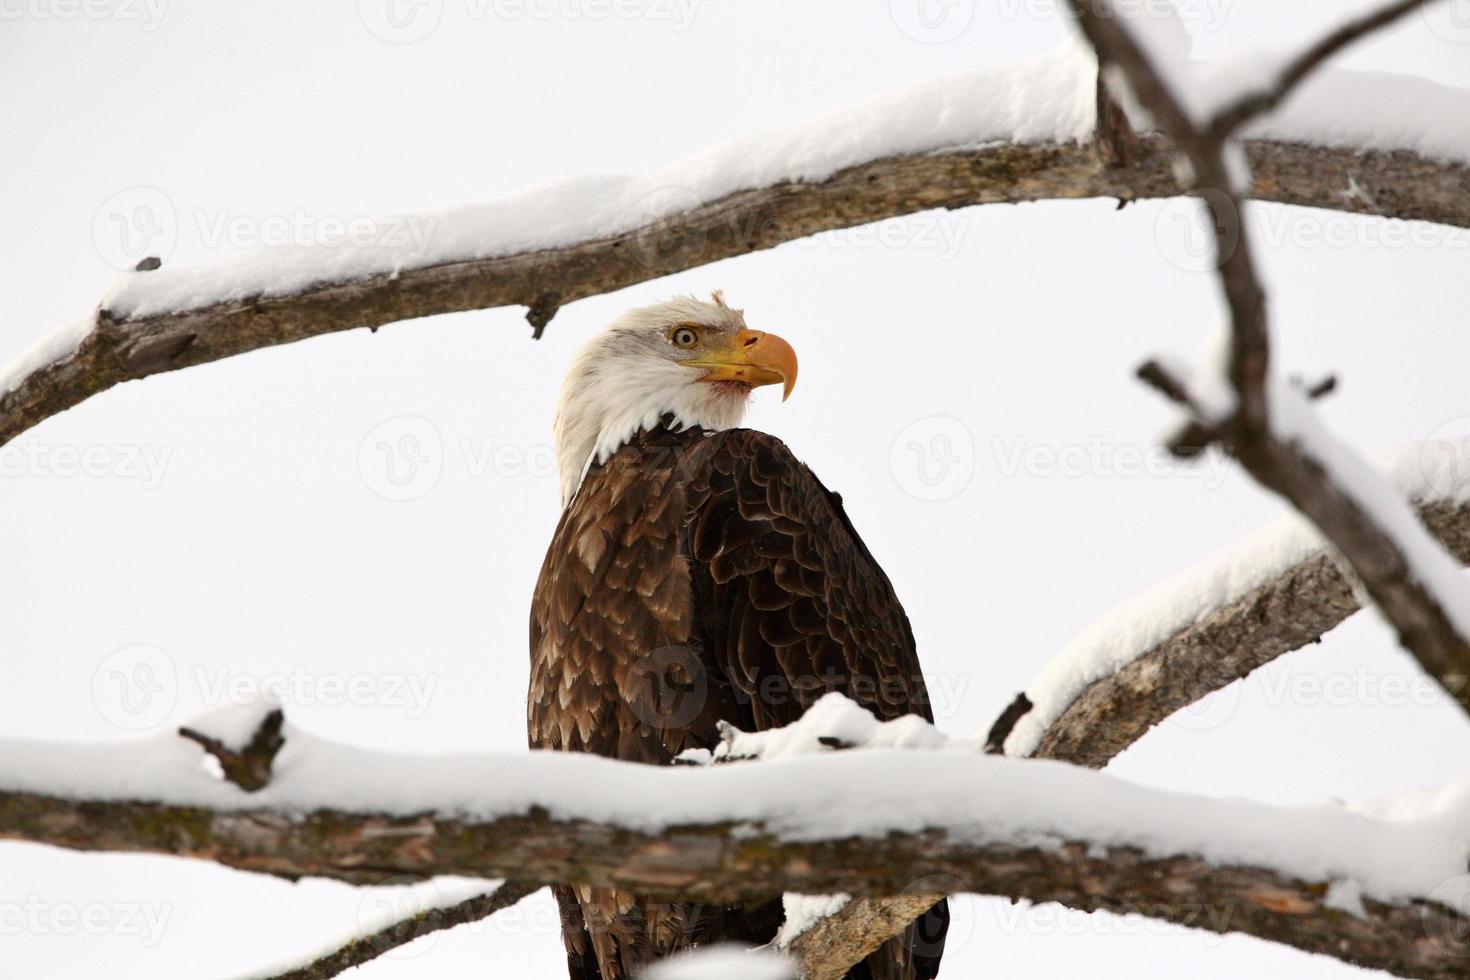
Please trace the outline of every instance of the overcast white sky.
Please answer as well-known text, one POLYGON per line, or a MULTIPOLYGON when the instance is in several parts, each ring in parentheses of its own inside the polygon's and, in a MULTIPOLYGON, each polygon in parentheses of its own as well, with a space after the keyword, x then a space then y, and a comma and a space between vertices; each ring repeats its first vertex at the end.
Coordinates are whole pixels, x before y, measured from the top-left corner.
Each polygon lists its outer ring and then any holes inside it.
MULTIPOLYGON (((1160 348, 1196 352, 1221 311, 1210 276, 1194 270, 1172 205, 1097 202, 994 207, 925 215, 755 254, 568 306, 534 344, 518 309, 474 312, 322 338, 120 387, 42 425, 0 453, 0 736, 110 740, 163 729, 270 678, 283 679, 295 723, 342 742, 420 751, 523 748, 527 602, 558 509, 548 447, 554 391, 573 348, 624 308, 679 292, 723 287, 753 325, 782 333, 801 353, 802 383, 788 404, 760 396, 750 424, 779 434, 836 490, 908 606, 943 728, 962 733, 987 724, 1053 653, 1109 607, 1268 520, 1281 509, 1220 461, 1182 470, 1156 454, 1167 412, 1130 378, 1139 358, 1160 348), (150 678, 165 695, 130 713, 118 700, 117 677, 150 678), (70 473, 66 453, 90 453, 95 475, 70 473)), ((590 9, 566 0, 294 3, 118 0, 0 0, 0 361, 96 304, 135 244, 113 221, 121 200, 155 207, 137 227, 170 265, 212 258, 277 229, 484 200, 556 177, 645 170, 739 133, 787 122, 938 73, 1045 51, 1068 30, 1048 0, 937 3, 636 0, 590 9)), ((1375 621, 1365 616, 1147 737, 1112 768, 1147 784, 1290 804, 1397 791, 1461 776, 1470 732, 1375 621)), ((1342 380, 1324 414, 1363 451, 1466 429, 1470 237, 1429 228, 1409 241, 1345 216, 1263 206, 1263 255, 1285 366, 1342 380)), ((324 944, 405 895, 266 880, 194 863, 0 845, 0 977, 107 975, 138 978, 223 976, 324 944)), ((1349 976, 1361 971, 1266 944, 1126 920, 959 899, 945 977, 1349 976)), ((553 911, 544 899, 505 919, 429 939, 361 971, 364 977, 558 976, 564 967, 553 911)), ((1198 0, 1186 6, 1201 55, 1307 40, 1334 14, 1255 0, 1198 0)), ((1432 25, 1416 17, 1345 59, 1353 67, 1413 73, 1470 88, 1470 33, 1445 16, 1432 25)))

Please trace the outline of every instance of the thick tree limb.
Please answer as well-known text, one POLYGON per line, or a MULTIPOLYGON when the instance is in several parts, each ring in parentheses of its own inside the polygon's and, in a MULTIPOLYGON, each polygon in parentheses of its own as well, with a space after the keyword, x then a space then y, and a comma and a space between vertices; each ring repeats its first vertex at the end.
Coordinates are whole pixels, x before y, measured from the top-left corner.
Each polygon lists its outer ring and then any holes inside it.
MULTIPOLYGON (((1283 654, 1312 643, 1362 607, 1358 596, 1331 554, 1318 553, 1180 631, 1118 671, 1087 686, 1045 732, 1033 755, 1100 768, 1171 714, 1240 679, 1283 654)), ((1470 564, 1470 505, 1439 502, 1420 506, 1419 516, 1459 561, 1470 564)), ((1015 719, 991 736, 992 750, 999 751, 1015 719)), ((1446 688, 1454 681, 1437 678, 1446 688)))
POLYGON ((318 810, 306 813, 259 810, 225 811, 124 801, 81 802, 28 793, 0 793, 0 836, 79 849, 163 853, 207 859, 233 867, 293 877, 311 875, 369 884, 389 875, 422 876, 452 874, 623 888, 655 898, 699 902, 758 900, 782 891, 813 893, 849 892, 857 898, 898 894, 941 877, 957 890, 1142 915, 1218 932, 1241 932, 1399 975, 1447 980, 1461 977, 1470 948, 1470 921, 1448 907, 1427 901, 1390 905, 1368 900, 1362 917, 1341 911, 1327 899, 1329 882, 1298 880, 1261 868, 1213 865, 1195 856, 1150 857, 1131 847, 1101 847, 1082 840, 1051 848, 980 843, 934 831, 845 840, 785 840, 750 822, 682 826, 655 833, 579 820, 555 820, 543 811, 485 821, 318 810))
MULTIPOLYGON (((316 286, 288 296, 260 297, 165 315, 125 320, 100 311, 95 330, 73 354, 35 371, 0 399, 0 443, 118 383, 337 331, 465 310, 522 304, 543 325, 559 305, 810 235, 925 210, 1031 200, 1112 197, 1128 200, 1181 194, 1165 142, 1154 135, 1127 142, 1128 164, 1114 166, 1093 144, 1015 144, 886 158, 847 168, 822 181, 784 184, 745 191, 621 235, 562 248, 423 268, 316 286)), ((1256 177, 1250 193, 1262 200, 1470 227, 1470 166, 1427 159, 1406 151, 1377 153, 1259 139, 1245 144, 1256 177), (1363 195, 1346 195, 1349 185, 1363 188, 1363 195)))
POLYGON ((813 924, 790 942, 785 951, 796 961, 802 980, 842 980, 850 968, 878 949, 889 938, 899 933, 934 906, 944 895, 920 894, 872 898, 854 898, 837 911, 813 924))
POLYGON ((507 880, 490 893, 474 896, 449 906, 429 908, 395 922, 377 932, 355 938, 329 953, 301 966, 271 975, 263 980, 328 980, 354 967, 362 965, 425 935, 483 919, 515 904, 539 887, 507 880))

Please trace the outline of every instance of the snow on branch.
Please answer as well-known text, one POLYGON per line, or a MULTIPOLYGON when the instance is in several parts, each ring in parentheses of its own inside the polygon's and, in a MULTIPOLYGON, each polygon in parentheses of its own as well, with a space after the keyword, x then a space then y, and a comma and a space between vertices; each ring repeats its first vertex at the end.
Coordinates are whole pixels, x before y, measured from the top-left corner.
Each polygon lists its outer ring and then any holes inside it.
MULTIPOLYGON (((1206 433, 1223 444, 1258 482, 1288 500, 1317 527, 1347 563, 1378 609, 1398 631, 1402 643, 1467 711, 1470 706, 1470 589, 1453 561, 1423 527, 1395 489, 1325 430, 1301 393, 1276 379, 1270 368, 1270 339, 1266 297, 1253 264, 1247 228, 1241 221, 1243 195, 1238 164, 1228 145, 1195 120, 1190 96, 1173 88, 1177 70, 1160 71, 1128 24, 1116 17, 1108 4, 1071 0, 1079 25, 1102 61, 1122 71, 1135 98, 1160 122, 1187 168, 1191 189, 1210 213, 1219 275, 1230 318, 1222 364, 1189 374, 1155 361, 1140 368, 1140 376, 1191 414, 1190 431, 1206 433)), ((1399 2, 1316 45, 1294 62, 1301 69, 1284 72, 1272 98, 1278 101, 1313 67, 1342 45, 1400 15, 1409 7, 1399 2)))
MULTIPOLYGON (((1245 676, 1279 656, 1314 642, 1361 608, 1361 600, 1320 533, 1299 515, 1286 515, 1246 539, 1130 600, 1084 630, 1045 668, 991 730, 988 749, 1012 755, 1057 759, 1100 768, 1172 713, 1245 676)), ((1462 565, 1470 562, 1470 453, 1457 442, 1413 443, 1385 456, 1379 466, 1398 494, 1414 502, 1419 519, 1462 565)), ((1436 678, 1447 689, 1458 683, 1449 677, 1436 678)))
POLYGON ((743 764, 661 768, 568 753, 414 756, 356 750, 317 739, 289 725, 268 785, 250 794, 202 770, 200 746, 172 736, 104 746, 11 742, 0 745, 0 838, 82 849, 174 854, 257 872, 373 883, 389 876, 453 875, 622 888, 658 899, 698 902, 750 901, 785 891, 876 898, 936 887, 1154 917, 1219 932, 1241 932, 1410 977, 1459 977, 1469 952, 1470 793, 1465 785, 1356 810, 1338 805, 1286 809, 1156 790, 1062 763, 986 756, 976 740, 947 738, 916 718, 883 724, 835 694, 786 731, 761 736, 765 758, 743 764))
MULTIPOLYGON (((543 185, 498 202, 412 216, 422 233, 400 248, 290 247, 257 249, 194 268, 145 265, 105 296, 95 316, 47 334, 0 371, 0 443, 116 384, 319 335, 463 310, 523 305, 538 334, 562 304, 825 231, 933 209, 1044 199, 1166 197, 1182 193, 1167 142, 1154 134, 1132 135, 1122 114, 1097 85, 1092 53, 1071 45, 1039 59, 940 77, 773 132, 745 136, 643 176, 586 178, 543 185)), ((1470 94, 1413 79, 1370 73, 1335 72, 1315 79, 1300 99, 1251 130, 1244 148, 1256 177, 1249 193, 1264 200, 1470 227, 1470 136, 1442 121, 1470 114, 1470 94)))

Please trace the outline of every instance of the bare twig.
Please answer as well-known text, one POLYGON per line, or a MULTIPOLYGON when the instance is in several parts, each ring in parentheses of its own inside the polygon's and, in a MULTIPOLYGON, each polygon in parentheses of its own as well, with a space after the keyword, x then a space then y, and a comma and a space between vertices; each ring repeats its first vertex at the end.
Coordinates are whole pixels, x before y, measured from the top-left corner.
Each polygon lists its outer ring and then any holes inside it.
POLYGON ((180 727, 179 735, 197 743, 219 762, 226 780, 235 784, 247 792, 257 791, 268 784, 273 760, 286 741, 281 732, 284 713, 278 707, 267 714, 244 747, 236 752, 217 739, 188 727, 180 727))
POLYGON ((540 886, 507 881, 491 892, 471 897, 453 905, 430 908, 399 920, 376 932, 355 938, 329 953, 301 966, 271 975, 261 980, 328 980, 354 967, 362 965, 425 935, 483 919, 517 903, 540 886))
POLYGON ((1405 15, 1425 5, 1428 0, 1399 0, 1375 12, 1350 20, 1301 53, 1284 68, 1267 90, 1254 93, 1220 111, 1203 129, 1205 139, 1218 145, 1223 143, 1254 118, 1274 110, 1300 82, 1330 58, 1354 42, 1393 23, 1405 15))
MULTIPOLYGON (((1219 608, 1201 611, 1200 618, 1115 672, 1092 683, 1047 727, 1032 755, 1100 768, 1171 714, 1242 678, 1280 656, 1318 641, 1322 635, 1362 608, 1359 597, 1333 557, 1319 552, 1219 608)), ((1470 564, 1470 504, 1436 502, 1420 505, 1419 517, 1459 561, 1470 564)), ((1014 704, 998 720, 988 739, 987 750, 1000 753, 1016 721, 1030 709, 1029 700, 1021 711, 1014 704)), ((1446 676, 1435 678, 1448 690, 1464 684, 1446 676)))

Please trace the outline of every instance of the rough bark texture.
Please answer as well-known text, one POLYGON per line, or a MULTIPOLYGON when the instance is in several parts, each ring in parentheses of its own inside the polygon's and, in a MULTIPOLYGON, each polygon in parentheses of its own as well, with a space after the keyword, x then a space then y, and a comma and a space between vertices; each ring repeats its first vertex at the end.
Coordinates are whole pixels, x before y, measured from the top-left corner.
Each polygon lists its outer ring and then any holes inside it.
POLYGON ((898 934, 946 896, 941 894, 921 894, 874 898, 853 898, 835 913, 815 923, 793 940, 785 950, 796 960, 802 980, 842 980, 853 964, 859 963, 882 945, 887 938, 898 934))
POLYGON ((654 834, 580 821, 556 821, 542 811, 485 822, 421 816, 402 817, 330 811, 291 814, 264 810, 225 812, 124 801, 80 801, 23 793, 0 793, 0 839, 35 841, 77 849, 161 853, 202 858, 232 867, 292 877, 311 875, 369 884, 390 876, 464 875, 618 888, 671 901, 720 902, 761 899, 781 890, 815 894, 847 892, 858 898, 902 894, 944 880, 948 889, 1136 914, 1218 932, 1241 932, 1398 975, 1446 980, 1463 977, 1470 952, 1470 919, 1431 901, 1394 906, 1368 901, 1363 918, 1327 906, 1328 882, 1298 881, 1265 869, 1214 865, 1191 856, 1149 857, 1132 848, 1103 848, 1080 841, 1050 848, 976 844, 931 831, 882 838, 792 842, 778 839, 757 824, 685 826, 654 834))
MULTIPOLYGON (((1320 552, 1190 625, 1112 675, 1095 681, 1048 727, 1033 755, 1100 768, 1170 715, 1283 655, 1313 642, 1361 608, 1359 599, 1333 556, 1320 552)), ((1419 507, 1420 518, 1460 562, 1470 564, 1470 505, 1440 502, 1419 507)))
MULTIPOLYGON (((1163 139, 1153 135, 1129 144, 1127 166, 1110 165, 1092 144, 999 145, 969 150, 886 158, 848 168, 823 181, 748 190, 624 234, 557 249, 423 268, 312 287, 288 296, 250 299, 161 316, 122 320, 100 310, 95 330, 74 354, 35 372, 0 400, 0 446, 40 422, 116 384, 326 333, 469 309, 523 305, 539 330, 562 304, 817 233, 925 210, 1045 199, 1111 197, 1127 200, 1181 194, 1163 139)), ((1470 167, 1425 159, 1409 152, 1369 153, 1284 142, 1250 141, 1246 147, 1255 174, 1251 195, 1264 200, 1470 227, 1470 167), (1350 177, 1364 193, 1349 196, 1350 177)))

